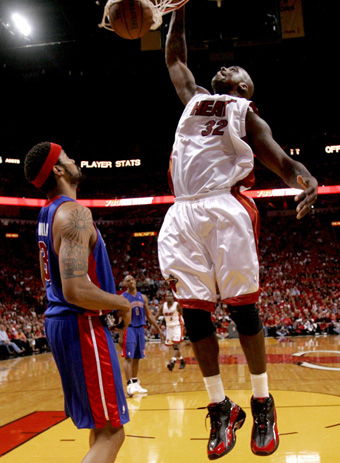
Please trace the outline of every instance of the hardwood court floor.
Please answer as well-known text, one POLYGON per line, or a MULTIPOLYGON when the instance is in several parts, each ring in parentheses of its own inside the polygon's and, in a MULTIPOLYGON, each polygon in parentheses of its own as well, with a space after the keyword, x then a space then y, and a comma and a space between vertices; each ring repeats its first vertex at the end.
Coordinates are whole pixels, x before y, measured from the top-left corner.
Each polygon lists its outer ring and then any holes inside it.
MULTIPOLYGON (((275 454, 264 459, 269 463, 334 463, 339 461, 340 401, 340 336, 266 339, 269 383, 276 402, 280 435, 280 446, 275 454)), ((147 343, 146 358, 140 362, 140 377, 142 385, 149 390, 149 394, 136 396, 128 399, 131 422, 125 427, 126 439, 116 461, 120 463, 130 463, 134 461, 141 463, 207 463, 206 448, 209 429, 209 419, 205 426, 206 406, 208 401, 203 382, 189 343, 183 343, 181 351, 187 362, 185 369, 179 370, 177 365, 171 373, 166 367, 171 350, 160 343, 147 343)), ((64 419, 62 394, 59 377, 51 353, 16 359, 0 362, 0 453, 1 463, 26 463, 34 461, 48 463, 76 463, 81 461, 88 448, 88 430, 76 430, 70 419, 64 419)), ((249 403, 251 392, 248 369, 237 339, 220 341, 220 353, 221 373, 227 395, 244 408, 248 416, 242 429, 237 432, 237 443, 231 453, 222 458, 221 462, 251 463, 260 460, 250 452, 250 436, 252 422, 249 403)))

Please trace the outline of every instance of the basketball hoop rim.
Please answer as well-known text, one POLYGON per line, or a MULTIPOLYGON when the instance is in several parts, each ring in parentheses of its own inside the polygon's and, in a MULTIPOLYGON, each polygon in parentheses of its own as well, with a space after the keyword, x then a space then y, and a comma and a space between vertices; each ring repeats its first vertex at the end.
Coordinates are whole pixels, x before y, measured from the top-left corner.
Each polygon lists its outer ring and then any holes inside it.
MULTIPOLYGON (((162 23, 162 16, 171 12, 185 5, 189 0, 154 0, 155 4, 150 0, 145 0, 150 7, 153 13, 153 25, 151 26, 151 30, 156 30, 162 23)), ((122 2, 124 0, 108 0, 104 8, 103 16, 102 21, 98 26, 114 32, 109 20, 109 9, 113 4, 122 2)))

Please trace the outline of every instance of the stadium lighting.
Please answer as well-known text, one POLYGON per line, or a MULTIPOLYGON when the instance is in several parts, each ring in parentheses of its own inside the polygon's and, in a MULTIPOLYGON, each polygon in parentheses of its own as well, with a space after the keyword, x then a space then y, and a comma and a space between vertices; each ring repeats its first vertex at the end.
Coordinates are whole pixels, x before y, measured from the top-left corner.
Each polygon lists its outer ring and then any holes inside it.
MULTIPOLYGON (((175 198, 171 195, 165 196, 141 197, 132 198, 98 199, 82 199, 76 200, 81 204, 87 207, 100 207, 104 208, 113 207, 142 206, 155 205, 170 204, 174 203, 175 198)), ((243 195, 249 197, 256 199, 264 199, 294 196, 301 193, 303 189, 282 188, 284 189, 252 190, 243 191, 243 195)), ((0 206, 44 207, 46 200, 44 199, 30 198, 8 197, 0 196, 0 206)), ((318 186, 318 194, 321 195, 340 194, 340 185, 318 186)))
POLYGON ((15 13, 12 15, 12 19, 15 26, 19 31, 20 33, 26 37, 30 35, 31 31, 31 27, 27 21, 24 17, 17 13, 15 13))

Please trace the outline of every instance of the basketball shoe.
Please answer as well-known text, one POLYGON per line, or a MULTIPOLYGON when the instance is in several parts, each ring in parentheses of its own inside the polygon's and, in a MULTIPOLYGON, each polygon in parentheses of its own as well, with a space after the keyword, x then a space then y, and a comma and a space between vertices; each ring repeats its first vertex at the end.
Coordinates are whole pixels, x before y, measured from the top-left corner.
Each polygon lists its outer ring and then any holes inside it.
POLYGON ((128 397, 132 397, 134 394, 138 393, 138 391, 136 387, 136 384, 138 383, 131 383, 127 385, 127 395, 128 397))
POLYGON ((167 365, 167 368, 170 370, 168 371, 172 371, 175 365, 175 361, 171 360, 167 365))
POLYGON ((252 430, 251 443, 251 450, 255 455, 266 456, 275 452, 279 444, 279 436, 277 426, 276 412, 274 400, 271 393, 268 398, 259 399, 252 397, 251 400, 251 407, 254 421, 252 430))
POLYGON ((232 450, 235 444, 236 438, 235 432, 242 427, 246 416, 245 412, 241 408, 226 397, 223 402, 208 404, 208 413, 207 418, 209 415, 211 422, 211 427, 208 445, 208 457, 211 461, 217 459, 225 455, 232 450))
POLYGON ((135 383, 133 383, 134 386, 138 393, 148 393, 148 390, 144 388, 142 388, 140 384, 140 380, 139 380, 135 383))
POLYGON ((141 387, 140 385, 140 381, 138 379, 138 381, 131 383, 127 385, 127 395, 128 397, 132 397, 135 394, 140 394, 147 393, 148 391, 148 390, 141 387))
POLYGON ((182 358, 180 362, 179 370, 180 369, 184 369, 185 367, 185 362, 183 358, 182 358))

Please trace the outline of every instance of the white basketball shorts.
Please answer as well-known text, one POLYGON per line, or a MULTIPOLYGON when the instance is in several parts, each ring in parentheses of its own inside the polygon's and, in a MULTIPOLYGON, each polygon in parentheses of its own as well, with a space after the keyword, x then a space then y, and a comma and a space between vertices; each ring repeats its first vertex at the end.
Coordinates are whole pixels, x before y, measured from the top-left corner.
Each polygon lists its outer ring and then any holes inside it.
POLYGON ((223 191, 199 197, 177 198, 166 214, 158 239, 158 252, 160 268, 164 278, 170 285, 176 296, 176 300, 185 308, 199 308, 214 312, 217 298, 217 288, 224 303, 232 305, 243 305, 257 302, 259 295, 259 266, 257 245, 259 232, 259 213, 253 200, 241 194, 238 188, 234 187, 229 191, 223 191))
POLYGON ((166 333, 166 338, 165 345, 170 346, 181 343, 183 340, 183 324, 179 325, 173 326, 167 326, 166 333))

